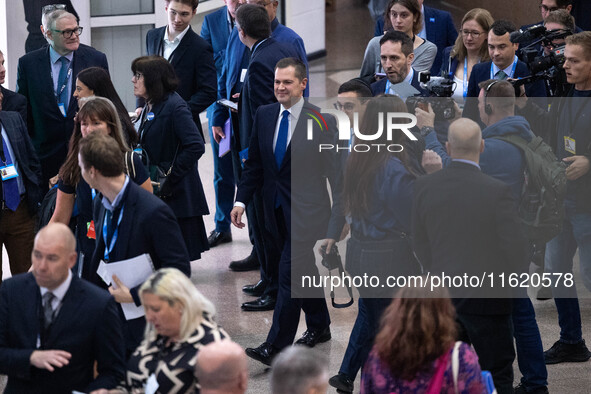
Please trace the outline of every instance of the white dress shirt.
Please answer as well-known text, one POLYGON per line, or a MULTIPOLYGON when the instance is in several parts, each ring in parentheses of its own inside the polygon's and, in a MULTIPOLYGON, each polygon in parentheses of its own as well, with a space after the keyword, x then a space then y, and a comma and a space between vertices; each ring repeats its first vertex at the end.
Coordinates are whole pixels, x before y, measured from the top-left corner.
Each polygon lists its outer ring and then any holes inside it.
POLYGON ((168 26, 166 27, 163 42, 163 57, 168 61, 171 55, 178 46, 190 27, 189 24, 181 33, 176 36, 174 40, 170 41, 168 33, 168 26))

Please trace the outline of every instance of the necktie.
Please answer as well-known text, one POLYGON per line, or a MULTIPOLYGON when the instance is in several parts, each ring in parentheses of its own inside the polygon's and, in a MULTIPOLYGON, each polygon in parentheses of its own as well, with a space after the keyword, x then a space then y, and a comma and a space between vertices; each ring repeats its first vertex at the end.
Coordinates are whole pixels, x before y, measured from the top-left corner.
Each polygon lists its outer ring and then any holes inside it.
POLYGON ((500 80, 504 80, 508 77, 506 73, 502 70, 501 70, 496 74, 496 78, 500 80))
POLYGON ((282 114, 282 118, 280 124, 274 153, 278 169, 280 167, 283 159, 285 155, 287 146, 287 140, 289 129, 289 110, 284 110, 282 114))
MULTIPOLYGON (((4 194, 4 199, 5 205, 11 210, 15 212, 20 202, 20 194, 18 188, 18 183, 16 177, 4 181, 2 185, 4 194)), ((6 159, 6 163, 2 164, 7 165, 13 164, 13 162, 9 152, 8 147, 4 138, 2 138, 3 147, 4 155, 6 159)))
POLYGON ((47 291, 43 296, 43 305, 44 321, 44 325, 46 329, 51 325, 54 316, 54 311, 52 306, 52 302, 55 297, 54 293, 47 291))
POLYGON ((60 57, 61 67, 60 72, 58 78, 57 91, 59 95, 58 98, 58 103, 63 103, 67 111, 68 105, 68 92, 67 85, 65 88, 64 85, 66 82, 69 66, 69 60, 63 56, 60 57))

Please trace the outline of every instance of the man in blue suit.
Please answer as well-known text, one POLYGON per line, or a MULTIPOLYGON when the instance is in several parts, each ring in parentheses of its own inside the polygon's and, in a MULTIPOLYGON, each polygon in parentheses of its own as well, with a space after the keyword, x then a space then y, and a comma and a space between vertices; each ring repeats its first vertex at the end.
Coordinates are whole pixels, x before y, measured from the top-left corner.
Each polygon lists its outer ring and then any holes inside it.
MULTIPOLYGON (((164 267, 175 267, 190 277, 191 272, 188 253, 176 219, 172 211, 162 200, 140 188, 125 175, 123 154, 112 137, 92 133, 80 142, 79 162, 82 176, 89 185, 101 193, 95 200, 93 215, 96 235, 96 247, 90 266, 83 271, 83 277, 100 286, 106 288, 105 284, 96 272, 101 260, 107 263, 121 261, 149 253, 155 270, 164 267)), ((138 346, 142 338, 146 319, 142 318, 127 320, 124 329, 128 355, 138 346)), ((133 303, 137 306, 142 305, 138 294, 139 286, 130 289, 114 280, 117 286, 108 288, 118 303, 133 303)))
POLYGON ((74 390, 87 393, 97 393, 101 389, 114 389, 124 377, 125 367, 121 322, 118 316, 113 298, 106 292, 72 274, 71 269, 77 261, 76 244, 74 236, 66 225, 58 223, 50 223, 37 234, 32 255, 32 272, 15 276, 3 282, 0 288, 0 373, 9 375, 5 393, 43 393, 70 394, 74 390))
MULTIPOLYGON (((443 52, 446 47, 454 45, 458 35, 450 13, 448 12, 429 7, 423 5, 424 0, 417 0, 419 4, 422 8, 421 11, 423 18, 422 31, 417 35, 435 44, 438 48, 437 55, 430 71, 432 75, 439 75, 443 59, 443 52)), ((380 36, 384 34, 384 19, 382 14, 376 21, 375 32, 375 36, 380 36)))
POLYGON ((397 31, 389 31, 380 39, 381 57, 382 66, 387 77, 373 83, 371 86, 372 95, 376 96, 380 94, 393 94, 398 96, 405 100, 409 97, 422 94, 423 90, 420 86, 418 78, 418 73, 411 66, 414 57, 412 40, 404 33, 397 31))
MULTIPOLYGON (((195 123, 203 137, 203 132, 199 114, 215 101, 216 95, 216 72, 212 48, 206 41, 193 31, 190 25, 191 20, 195 14, 199 0, 183 0, 173 1, 165 0, 165 9, 167 14, 168 24, 162 27, 150 30, 146 36, 147 55, 157 55, 162 56, 172 64, 179 82, 176 92, 186 101, 190 108, 195 123)), ((138 101, 138 106, 143 106, 143 102, 138 101)))
MULTIPOLYGON (((0 92, 2 96, 0 99, 0 110, 9 111, 15 111, 20 113, 22 117, 25 122, 27 121, 27 101, 25 97, 12 91, 0 86, 0 92)), ((6 70, 4 64, 5 60, 2 51, 0 51, 0 85, 4 84, 5 80, 5 72, 6 70)))
POLYGON ((74 126, 74 117, 78 109, 77 101, 72 96, 78 72, 88 67, 97 66, 109 70, 105 54, 85 45, 80 44, 79 37, 82 31, 74 15, 63 10, 59 10, 47 15, 48 28, 46 34, 50 46, 30 52, 19 59, 17 77, 17 91, 28 99, 28 130, 42 165, 42 188, 47 191, 49 179, 57 174, 67 154, 68 142, 74 126))
POLYGON ((308 113, 319 109, 305 102, 303 98, 303 92, 307 83, 305 66, 298 59, 288 58, 279 61, 276 66, 274 87, 277 103, 260 106, 255 116, 249 153, 242 179, 238 187, 235 206, 231 214, 233 224, 240 229, 245 226, 241 220, 246 204, 251 200, 256 190, 261 189, 263 206, 266 220, 265 225, 274 242, 282 249, 279 262, 279 290, 271 328, 266 341, 257 348, 247 348, 246 352, 249 357, 268 365, 281 350, 292 344, 296 334, 301 310, 306 314, 307 332, 295 343, 311 347, 331 339, 330 320, 323 291, 319 289, 310 290, 303 287, 301 281, 303 275, 318 276, 313 250, 314 245, 318 239, 327 238, 333 240, 339 237, 344 221, 339 205, 340 199, 339 160, 336 151, 320 152, 318 148, 323 143, 335 144, 335 129, 333 119, 328 117, 326 131, 314 125, 311 135, 305 131, 310 117, 308 113), (327 176, 331 183, 334 204, 332 210, 326 184, 327 176), (305 291, 312 291, 306 295, 316 298, 302 298, 305 291))
MULTIPOLYGON (((235 185, 231 153, 219 158, 219 145, 213 135, 212 128, 215 103, 207 108, 208 128, 213 153, 214 169, 214 176, 213 181, 216 200, 215 228, 208 237, 208 243, 210 248, 220 244, 232 241, 229 215, 232 208, 235 185)), ((202 26, 201 35, 213 48, 218 83, 221 77, 228 39, 234 27, 235 13, 239 0, 223 0, 227 4, 216 12, 206 15, 202 26)))
MULTIPOLYGON (((477 122, 480 122, 477 98, 480 92, 479 83, 491 79, 517 79, 531 75, 527 65, 519 60, 515 54, 518 45, 510 42, 510 33, 516 30, 515 26, 509 21, 505 20, 498 20, 493 23, 488 34, 488 45, 491 61, 476 64, 473 68, 470 77, 467 93, 467 97, 472 98, 466 100, 463 112, 463 117, 467 117, 477 122)), ((539 98, 535 101, 542 107, 546 105, 546 89, 544 81, 540 80, 525 85, 525 91, 528 97, 534 97, 539 98)))

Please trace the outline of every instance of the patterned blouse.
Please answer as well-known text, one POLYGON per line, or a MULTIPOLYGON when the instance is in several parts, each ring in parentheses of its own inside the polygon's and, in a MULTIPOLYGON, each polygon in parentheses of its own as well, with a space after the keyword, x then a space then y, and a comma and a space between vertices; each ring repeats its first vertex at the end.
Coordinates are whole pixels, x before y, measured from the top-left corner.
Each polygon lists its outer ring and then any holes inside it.
MULTIPOLYGON (((364 366, 361 379, 361 394, 384 394, 407 393, 425 393, 435 370, 435 359, 429 372, 420 372, 413 380, 405 381, 392 376, 389 366, 382 361, 374 346, 364 366)), ((459 352, 458 393, 465 394, 486 394, 487 392, 481 377, 481 371, 476 354, 468 344, 462 342, 459 352)), ((454 394, 454 386, 451 355, 453 347, 450 351, 449 362, 443 377, 442 394, 454 394)))
POLYGON ((128 366, 125 387, 130 393, 144 393, 144 387, 151 375, 155 374, 158 386, 156 393, 177 394, 188 394, 199 393, 199 386, 194 375, 197 353, 202 346, 215 341, 219 341, 225 338, 229 338, 226 332, 210 319, 204 318, 201 324, 185 342, 174 342, 167 346, 166 343, 168 338, 159 335, 154 341, 148 343, 145 339, 131 356, 128 362, 128 366))

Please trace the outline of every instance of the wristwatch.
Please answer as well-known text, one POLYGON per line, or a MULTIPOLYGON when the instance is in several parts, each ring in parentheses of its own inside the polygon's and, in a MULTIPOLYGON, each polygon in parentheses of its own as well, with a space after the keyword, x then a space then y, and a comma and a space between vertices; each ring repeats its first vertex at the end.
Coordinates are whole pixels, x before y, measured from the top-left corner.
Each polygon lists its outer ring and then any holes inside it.
POLYGON ((420 135, 423 137, 425 137, 432 132, 436 131, 435 130, 433 127, 429 126, 422 126, 420 130, 420 135))

